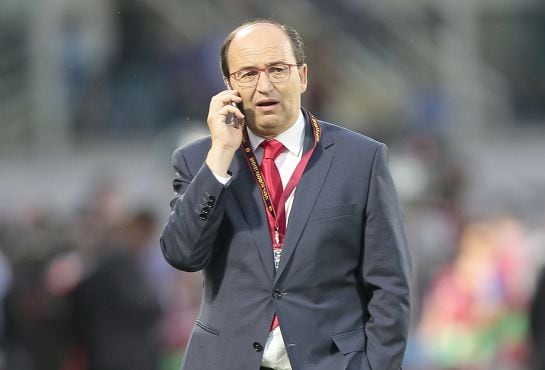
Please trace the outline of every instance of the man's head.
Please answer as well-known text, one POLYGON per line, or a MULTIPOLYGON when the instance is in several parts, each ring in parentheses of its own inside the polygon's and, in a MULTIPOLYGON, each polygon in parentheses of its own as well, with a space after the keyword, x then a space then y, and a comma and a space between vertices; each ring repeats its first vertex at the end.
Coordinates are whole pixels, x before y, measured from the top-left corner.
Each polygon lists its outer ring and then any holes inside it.
POLYGON ((265 137, 276 136, 290 127, 297 119, 301 105, 301 95, 307 88, 307 66, 305 62, 304 45, 298 33, 292 28, 270 20, 259 20, 242 25, 229 34, 225 41, 221 51, 221 65, 224 76, 243 99, 242 106, 246 124, 257 134, 265 137), (245 81, 246 77, 256 75, 251 82, 245 81), (280 79, 274 77, 282 70, 280 79))

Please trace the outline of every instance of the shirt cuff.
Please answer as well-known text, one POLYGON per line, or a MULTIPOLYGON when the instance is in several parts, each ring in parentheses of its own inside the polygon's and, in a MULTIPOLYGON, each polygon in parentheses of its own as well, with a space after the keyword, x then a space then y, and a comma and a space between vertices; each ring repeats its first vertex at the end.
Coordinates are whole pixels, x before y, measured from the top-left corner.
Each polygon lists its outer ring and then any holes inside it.
POLYGON ((221 176, 217 175, 216 174, 212 172, 212 173, 217 180, 219 182, 223 185, 225 185, 231 180, 231 176, 229 175, 226 177, 221 176))

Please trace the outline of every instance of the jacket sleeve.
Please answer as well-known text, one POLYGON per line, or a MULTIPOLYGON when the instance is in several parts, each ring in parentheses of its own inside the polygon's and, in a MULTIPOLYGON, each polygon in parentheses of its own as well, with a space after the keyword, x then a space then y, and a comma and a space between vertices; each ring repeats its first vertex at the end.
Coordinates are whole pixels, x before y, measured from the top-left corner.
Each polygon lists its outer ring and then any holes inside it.
POLYGON ((216 178, 207 165, 204 162, 196 174, 192 175, 185 159, 183 149, 178 149, 172 156, 173 167, 176 171, 176 176, 173 182, 175 196, 171 203, 171 211, 160 238, 160 243, 163 255, 169 264, 178 269, 190 272, 201 270, 209 263, 215 252, 217 235, 224 212, 224 204, 222 195, 224 191, 224 186, 216 178))
POLYGON ((397 194, 388 168, 387 157, 387 147, 379 143, 372 166, 366 212, 366 222, 364 232, 362 274, 364 285, 369 295, 368 308, 369 319, 365 328, 367 339, 366 355, 373 370, 400 370, 407 341, 410 317, 410 285, 411 263, 397 194))

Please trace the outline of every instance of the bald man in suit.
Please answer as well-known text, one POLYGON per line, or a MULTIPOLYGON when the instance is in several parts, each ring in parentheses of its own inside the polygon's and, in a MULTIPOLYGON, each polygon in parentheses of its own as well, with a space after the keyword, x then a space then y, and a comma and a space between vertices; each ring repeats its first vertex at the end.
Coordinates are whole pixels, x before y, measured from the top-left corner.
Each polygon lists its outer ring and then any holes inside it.
POLYGON ((174 181, 176 196, 171 203, 171 212, 161 237, 161 247, 165 258, 172 266, 185 271, 203 271, 204 289, 200 312, 195 324, 182 368, 186 370, 234 369, 239 370, 273 369, 280 370, 400 370, 408 336, 410 263, 396 192, 387 165, 387 150, 384 144, 335 125, 318 120, 301 106, 301 96, 307 88, 307 68, 302 40, 294 29, 271 20, 258 20, 241 25, 228 35, 221 50, 221 67, 228 89, 217 94, 211 100, 208 118, 210 136, 174 151, 173 162, 177 175, 174 181), (272 158, 266 153, 273 144, 279 148, 272 158))

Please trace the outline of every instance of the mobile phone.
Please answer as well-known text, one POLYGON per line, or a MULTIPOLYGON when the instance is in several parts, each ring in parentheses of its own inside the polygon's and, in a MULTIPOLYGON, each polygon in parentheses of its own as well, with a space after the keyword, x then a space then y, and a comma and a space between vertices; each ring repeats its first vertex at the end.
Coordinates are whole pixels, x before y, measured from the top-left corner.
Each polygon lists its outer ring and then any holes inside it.
MULTIPOLYGON (((236 117, 233 113, 229 112, 226 118, 226 124, 232 125, 233 127, 238 128, 243 124, 243 119, 236 117)), ((232 90, 232 88, 229 82, 226 78, 224 78, 224 82, 227 89, 232 90)), ((235 102, 231 101, 230 104, 231 106, 236 107, 240 109, 235 102)))

